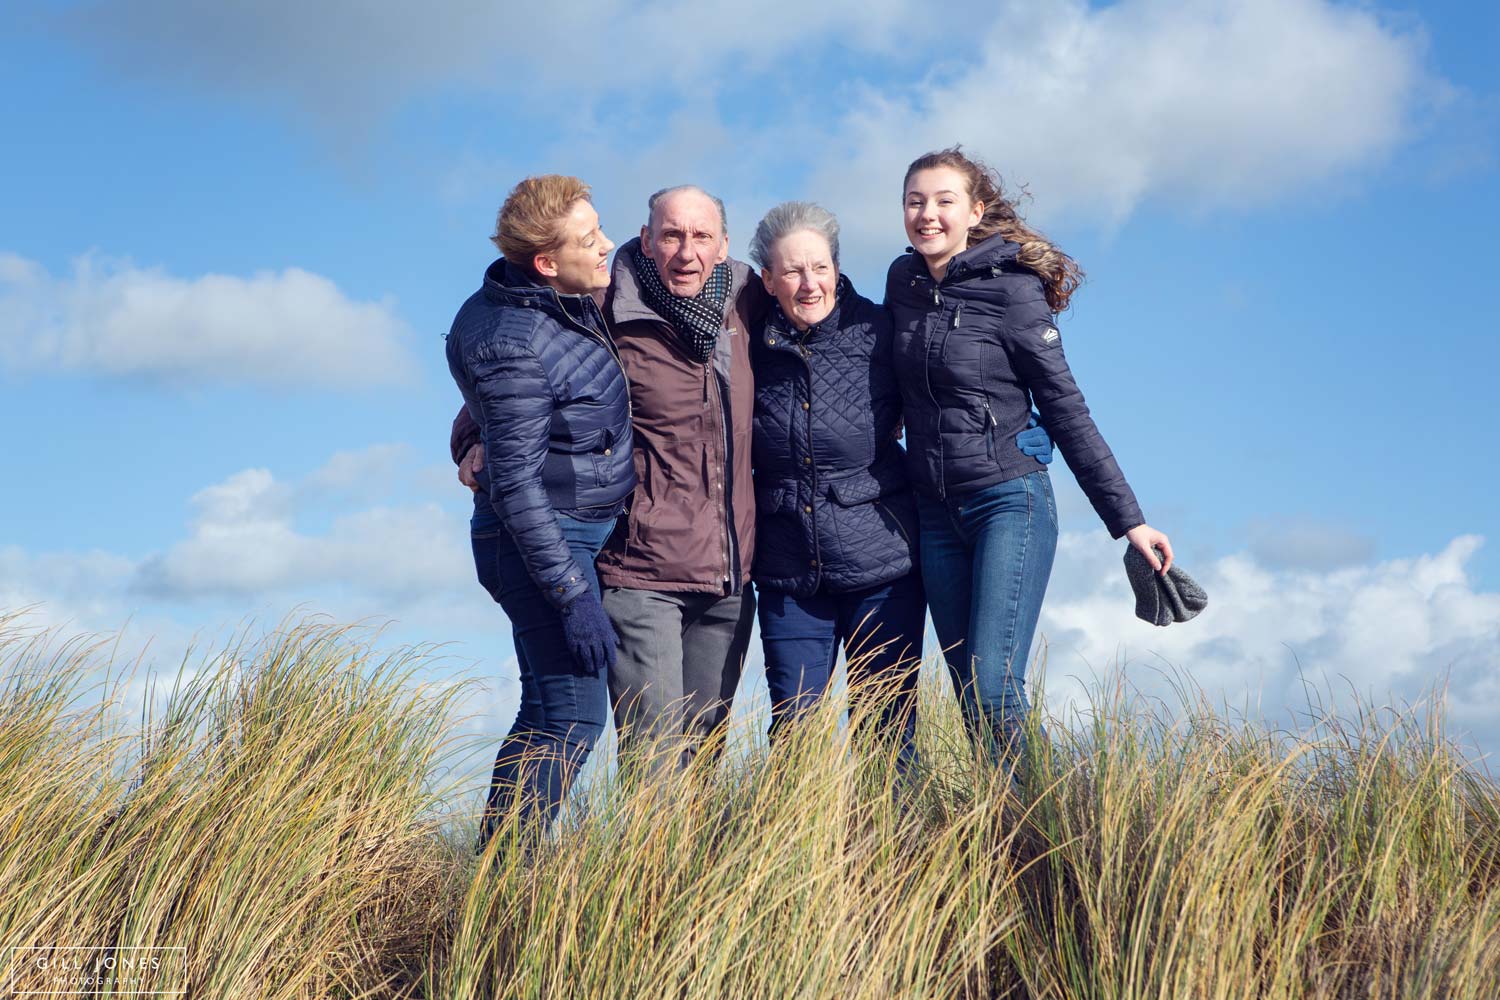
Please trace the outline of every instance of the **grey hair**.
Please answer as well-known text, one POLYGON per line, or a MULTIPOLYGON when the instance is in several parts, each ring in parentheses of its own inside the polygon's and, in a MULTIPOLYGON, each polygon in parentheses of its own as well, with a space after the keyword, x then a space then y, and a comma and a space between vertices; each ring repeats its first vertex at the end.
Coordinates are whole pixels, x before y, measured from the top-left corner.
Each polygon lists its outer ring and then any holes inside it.
POLYGON ((667 196, 683 192, 695 192, 707 198, 717 207, 720 217, 722 234, 728 232, 727 215, 723 201, 718 197, 695 185, 675 185, 657 191, 648 198, 648 229, 654 221, 654 212, 658 202, 667 196))
POLYGON ((827 242, 835 268, 839 267, 839 225, 835 216, 826 209, 813 202, 790 201, 780 204, 769 210, 757 226, 749 247, 750 258, 762 269, 771 267, 771 251, 777 241, 794 232, 806 230, 823 237, 827 242))

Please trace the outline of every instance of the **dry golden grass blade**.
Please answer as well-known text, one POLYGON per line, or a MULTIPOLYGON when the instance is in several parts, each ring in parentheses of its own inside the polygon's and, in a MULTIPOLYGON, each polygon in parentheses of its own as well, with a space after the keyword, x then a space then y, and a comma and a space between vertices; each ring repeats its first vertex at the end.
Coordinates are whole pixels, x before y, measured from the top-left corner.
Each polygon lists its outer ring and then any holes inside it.
MULTIPOLYGON (((940 670, 924 670, 916 767, 903 772, 891 745, 870 735, 883 692, 860 689, 852 723, 831 697, 769 750, 752 734, 730 734, 722 760, 703 753, 685 773, 637 759, 581 794, 551 833, 503 821, 485 858, 469 853, 477 810, 474 784, 442 785, 461 749, 455 716, 464 688, 423 683, 426 651, 378 653, 367 632, 296 619, 196 658, 168 701, 131 726, 120 721, 120 686, 86 687, 108 659, 108 645, 27 629, 24 616, 0 614, 0 946, 181 949, 181 959, 149 974, 146 985, 206 998, 420 997, 755 998, 1025 997, 1088 1000, 1428 998, 1494 1000, 1500 980, 1500 789, 1445 739, 1436 711, 1359 706, 1343 719, 1323 711, 1299 734, 1224 715, 1184 681, 1172 706, 1139 696, 1119 674, 1098 683, 1075 722, 1033 719, 1023 788, 976 758, 940 670)), ((4 982, 12 991, 46 982, 35 968, 4 982)))

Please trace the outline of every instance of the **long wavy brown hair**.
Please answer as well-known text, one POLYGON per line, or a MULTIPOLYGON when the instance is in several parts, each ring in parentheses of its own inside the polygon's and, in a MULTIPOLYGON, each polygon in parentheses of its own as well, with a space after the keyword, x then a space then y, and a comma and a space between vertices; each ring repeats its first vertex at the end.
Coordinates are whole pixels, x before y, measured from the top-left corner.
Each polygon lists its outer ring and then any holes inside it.
POLYGON ((912 175, 920 171, 940 167, 950 167, 965 177, 970 198, 984 205, 981 221, 969 231, 967 245, 971 247, 997 234, 1021 247, 1015 259, 1042 279, 1047 300, 1054 313, 1067 310, 1072 295, 1082 283, 1085 275, 1078 263, 1025 222, 1017 212, 1014 200, 1006 197, 1001 177, 994 169, 962 152, 960 145, 922 155, 908 166, 903 182, 903 197, 912 175))

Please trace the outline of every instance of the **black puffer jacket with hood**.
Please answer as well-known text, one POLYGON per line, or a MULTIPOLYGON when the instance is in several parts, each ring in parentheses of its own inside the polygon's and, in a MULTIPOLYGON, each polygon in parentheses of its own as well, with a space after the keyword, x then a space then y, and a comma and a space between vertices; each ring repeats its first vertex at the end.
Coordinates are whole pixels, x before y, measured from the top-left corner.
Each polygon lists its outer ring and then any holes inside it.
POLYGON ((895 324, 895 364, 903 399, 909 472, 916 489, 932 497, 962 495, 1045 468, 1017 448, 1016 435, 1026 427, 1033 406, 1099 516, 1114 538, 1145 522, 1135 497, 1094 423, 1064 356, 1061 337, 1038 275, 1015 260, 1020 247, 997 234, 952 258, 940 283, 932 278, 922 257, 911 251, 895 260, 887 273, 886 302, 895 324))

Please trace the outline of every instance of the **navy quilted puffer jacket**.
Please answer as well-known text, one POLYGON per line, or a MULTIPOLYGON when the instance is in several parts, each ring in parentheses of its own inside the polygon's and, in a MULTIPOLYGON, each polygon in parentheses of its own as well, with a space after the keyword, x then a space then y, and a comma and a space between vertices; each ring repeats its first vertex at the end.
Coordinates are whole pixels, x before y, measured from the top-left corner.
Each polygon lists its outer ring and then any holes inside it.
POLYGON ((765 324, 751 338, 751 355, 756 387, 752 452, 757 509, 754 578, 758 585, 804 597, 820 591, 843 592, 875 586, 903 576, 914 567, 915 513, 901 446, 895 439, 901 415, 901 398, 891 363, 891 324, 888 312, 856 293, 847 277, 840 277, 835 308, 824 321, 800 332, 788 323, 779 307, 770 308, 765 324))
POLYGON ((506 530, 513 536, 532 579, 554 606, 563 607, 589 588, 557 525, 555 510, 594 520, 617 515, 636 484, 627 382, 595 299, 586 295, 561 295, 549 286, 539 285, 501 259, 489 266, 482 287, 461 306, 446 341, 450 369, 485 445, 485 465, 475 499, 474 532, 506 530))
POLYGON ((1145 522, 1135 497, 1093 421, 1063 353, 1061 339, 1039 277, 1014 259, 1020 247, 997 235, 952 258, 941 282, 934 282, 923 259, 912 251, 896 259, 888 272, 886 302, 895 323, 895 363, 902 390, 910 475, 916 488, 932 496, 960 495, 1046 468, 1019 450, 1014 439, 1027 425, 1033 404, 1081 487, 1114 538, 1145 522))

